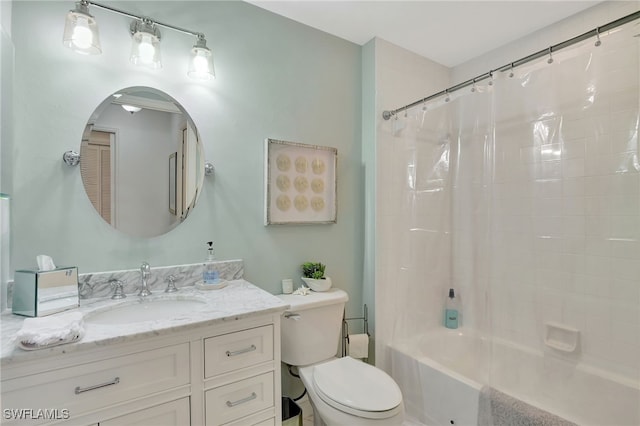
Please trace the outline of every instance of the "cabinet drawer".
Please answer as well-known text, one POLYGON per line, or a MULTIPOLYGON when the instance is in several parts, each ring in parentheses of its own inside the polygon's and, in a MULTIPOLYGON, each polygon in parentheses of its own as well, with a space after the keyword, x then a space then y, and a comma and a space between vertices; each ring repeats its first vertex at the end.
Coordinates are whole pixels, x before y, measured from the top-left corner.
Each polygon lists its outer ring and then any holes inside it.
POLYGON ((274 406, 274 372, 269 372, 210 390, 205 392, 205 422, 206 426, 221 425, 274 406))
POLYGON ((204 340, 204 370, 205 378, 210 378, 220 374, 268 361, 273 360, 273 325, 266 326, 255 328, 208 338, 204 340))
POLYGON ((100 426, 147 426, 151 425, 156 426, 185 426, 190 424, 190 409, 189 398, 186 397, 181 399, 152 407, 129 414, 105 421, 99 423, 100 426))
POLYGON ((258 423, 252 426, 275 426, 275 418, 271 418, 258 423))
POLYGON ((75 366, 2 382, 2 408, 25 408, 40 409, 49 408, 68 409, 72 420, 77 415, 103 407, 179 386, 188 384, 190 379, 189 358, 189 343, 176 345, 75 366))

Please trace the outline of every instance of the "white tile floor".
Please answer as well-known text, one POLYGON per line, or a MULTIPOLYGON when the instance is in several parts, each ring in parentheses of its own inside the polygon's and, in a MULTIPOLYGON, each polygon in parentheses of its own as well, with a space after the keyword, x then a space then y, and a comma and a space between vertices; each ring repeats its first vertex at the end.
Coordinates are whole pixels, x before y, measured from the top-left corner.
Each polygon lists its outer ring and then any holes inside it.
POLYGON ((303 426, 313 426, 314 421, 314 417, 313 410, 311 404, 308 399, 308 395, 306 393, 303 398, 297 401, 296 402, 302 410, 303 420, 303 426))

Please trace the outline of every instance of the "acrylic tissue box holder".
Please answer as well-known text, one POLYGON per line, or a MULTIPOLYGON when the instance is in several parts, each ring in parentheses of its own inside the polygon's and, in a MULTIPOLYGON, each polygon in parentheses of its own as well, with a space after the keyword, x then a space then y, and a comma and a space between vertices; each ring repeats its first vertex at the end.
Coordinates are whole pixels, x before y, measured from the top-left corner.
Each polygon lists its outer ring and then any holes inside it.
POLYGON ((77 267, 59 267, 48 271, 30 270, 16 270, 14 276, 12 313, 30 317, 38 317, 48 315, 79 307, 78 274, 77 267))

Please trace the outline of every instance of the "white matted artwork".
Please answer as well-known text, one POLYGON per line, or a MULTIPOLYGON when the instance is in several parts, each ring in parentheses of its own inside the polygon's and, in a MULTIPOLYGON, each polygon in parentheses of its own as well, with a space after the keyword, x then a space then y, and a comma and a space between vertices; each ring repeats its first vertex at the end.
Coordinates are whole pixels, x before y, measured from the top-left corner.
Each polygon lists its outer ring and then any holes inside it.
POLYGON ((331 224, 337 222, 337 207, 336 203, 337 187, 337 148, 320 146, 269 139, 265 139, 265 225, 314 223, 319 224, 331 224))

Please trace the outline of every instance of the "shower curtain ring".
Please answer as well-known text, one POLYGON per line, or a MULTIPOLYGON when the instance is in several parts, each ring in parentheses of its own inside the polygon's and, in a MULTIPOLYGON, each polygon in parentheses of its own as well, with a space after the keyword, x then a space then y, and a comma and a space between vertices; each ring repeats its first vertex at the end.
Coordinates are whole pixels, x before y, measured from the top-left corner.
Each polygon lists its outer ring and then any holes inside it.
POLYGON ((494 76, 493 75, 493 71, 489 71, 489 78, 488 85, 491 86, 493 85, 493 80, 494 76))
POLYGON ((446 97, 445 98, 445 102, 449 102, 450 100, 450 98, 448 93, 448 89, 445 89, 445 93, 446 97))
POLYGON ((512 78, 514 77, 514 64, 512 61, 511 66, 510 70, 511 68, 511 70, 509 74, 509 77, 512 78))
POLYGON ((471 91, 472 93, 476 91, 476 82, 475 77, 472 81, 472 86, 471 91))
POLYGON ((552 47, 549 47, 548 49, 549 55, 549 59, 547 61, 548 64, 552 64, 554 61, 552 55, 552 47))
POLYGON ((597 47, 598 47, 602 44, 600 38, 599 27, 597 27, 595 31, 596 31, 596 39, 597 39, 594 45, 597 47))

